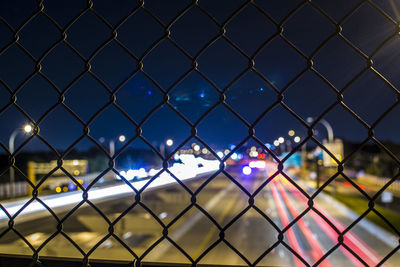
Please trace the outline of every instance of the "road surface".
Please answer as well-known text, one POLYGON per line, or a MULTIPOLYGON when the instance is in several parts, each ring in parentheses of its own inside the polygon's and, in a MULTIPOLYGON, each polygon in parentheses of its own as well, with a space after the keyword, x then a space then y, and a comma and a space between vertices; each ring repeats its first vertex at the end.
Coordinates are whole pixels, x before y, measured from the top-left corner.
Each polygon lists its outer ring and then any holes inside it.
MULTIPOLYGON (((259 192, 253 201, 258 210, 249 207, 249 197, 236 185, 221 173, 207 185, 197 196, 196 203, 214 218, 213 222, 196 207, 191 208, 168 229, 168 238, 187 253, 186 256, 167 240, 163 238, 163 229, 157 221, 146 209, 151 209, 163 224, 167 225, 186 208, 190 207, 191 197, 180 185, 176 184, 143 194, 141 201, 145 206, 135 205, 114 227, 114 234, 129 246, 131 250, 139 256, 145 255, 142 261, 189 262, 188 255, 201 263, 223 264, 228 265, 257 263, 257 266, 296 266, 313 265, 331 249, 332 253, 320 262, 320 266, 375 266, 399 243, 377 236, 381 233, 368 230, 368 222, 357 225, 344 235, 344 246, 337 246, 338 235, 315 211, 310 211, 292 227, 285 231, 283 240, 286 246, 278 242, 278 229, 283 229, 308 207, 306 198, 280 174, 273 181, 259 192), (217 223, 223 228, 230 225, 224 232, 224 241, 219 240, 220 230, 213 224, 217 223), (274 226, 259 213, 263 212, 270 219, 274 226), (244 210, 246 212, 232 223, 233 219, 244 210), (351 251, 358 255, 363 262, 353 256, 351 251), (153 244, 157 244, 149 253, 148 250, 153 244), (204 256, 203 251, 213 248, 204 256)), ((84 254, 90 252, 108 233, 109 225, 93 207, 85 203, 63 222, 64 236, 59 234, 41 249, 39 255, 44 256, 71 257, 82 258, 81 252, 72 245, 71 240, 83 249, 84 254)), ((33 220, 24 220, 17 217, 14 227, 23 236, 37 249, 57 230, 57 221, 49 215, 33 220)), ((328 197, 317 197, 314 204, 341 232, 355 219, 337 206, 332 206, 332 200, 328 197)), ((133 256, 112 236, 91 252, 90 259, 133 260, 133 256)), ((109 221, 113 221, 134 203, 134 193, 97 204, 98 209, 106 215, 109 221)), ((245 188, 252 194, 271 174, 271 170, 260 169, 247 176, 235 169, 228 172, 245 188)), ((0 253, 15 254, 32 254, 32 251, 16 233, 10 231, 0 238, 0 253)), ((188 188, 194 191, 206 180, 204 178, 184 181, 188 188)), ((400 266, 400 253, 395 253, 383 266, 400 266)), ((56 215, 63 219, 67 211, 57 211, 56 215)))

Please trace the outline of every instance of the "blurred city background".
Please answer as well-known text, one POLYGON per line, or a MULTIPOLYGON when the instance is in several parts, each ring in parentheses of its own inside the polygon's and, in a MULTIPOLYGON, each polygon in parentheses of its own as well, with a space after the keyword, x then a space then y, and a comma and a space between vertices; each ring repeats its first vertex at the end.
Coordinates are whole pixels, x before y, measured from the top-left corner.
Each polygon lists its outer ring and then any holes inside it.
POLYGON ((399 246, 400 228, 400 137, 399 116, 400 51, 398 1, 154 1, 74 1, 20 1, 0 2, 0 253, 46 257, 174 263, 238 265, 333 266, 398 266, 400 262, 399 246))

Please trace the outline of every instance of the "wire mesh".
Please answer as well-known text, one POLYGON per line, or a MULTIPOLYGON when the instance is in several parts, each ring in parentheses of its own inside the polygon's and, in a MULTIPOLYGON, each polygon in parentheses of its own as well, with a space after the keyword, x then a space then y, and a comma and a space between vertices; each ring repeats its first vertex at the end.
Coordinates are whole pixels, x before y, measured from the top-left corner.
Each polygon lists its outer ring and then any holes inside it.
MULTIPOLYGON (((357 259, 361 265, 368 265, 364 258, 344 243, 344 235, 351 230, 370 213, 374 213, 388 224, 395 234, 400 237, 400 231, 375 208, 375 202, 387 188, 398 179, 398 175, 394 176, 377 192, 371 197, 344 172, 344 165, 370 141, 386 153, 400 167, 400 160, 375 136, 374 130, 385 117, 399 105, 400 91, 381 73, 374 66, 374 57, 392 40, 398 36, 400 23, 394 19, 374 1, 360 1, 339 20, 335 19, 321 8, 317 1, 301 1, 289 8, 286 14, 278 20, 258 1, 245 1, 236 7, 232 4, 232 11, 222 22, 204 8, 201 1, 192 1, 181 6, 180 10, 171 15, 171 19, 167 24, 146 6, 147 1, 140 0, 134 8, 116 22, 110 22, 96 11, 96 1, 88 0, 85 6, 63 26, 46 12, 47 1, 36 2, 36 8, 16 29, 0 16, 0 23, 12 33, 14 38, 0 48, 0 57, 13 47, 17 47, 34 65, 34 70, 18 81, 18 85, 13 89, 4 81, 0 79, 1 84, 8 92, 9 101, 0 108, 0 116, 13 106, 33 125, 33 134, 24 141, 16 151, 10 151, 6 144, 0 143, 1 148, 8 153, 8 168, 3 174, 12 169, 23 177, 32 189, 31 199, 24 204, 16 213, 10 214, 4 206, 0 205, 1 210, 8 216, 8 227, 0 234, 0 238, 13 231, 32 251, 30 265, 46 266, 40 262, 39 253, 51 240, 60 235, 64 237, 81 253, 83 266, 89 266, 89 259, 96 249, 110 237, 115 238, 132 256, 137 267, 143 263, 143 259, 163 241, 167 240, 181 252, 194 267, 220 243, 224 243, 233 251, 249 266, 255 266, 278 245, 283 245, 303 264, 307 266, 311 264, 283 238, 304 216, 313 211, 339 235, 336 244, 312 265, 316 266, 320 264, 340 247, 343 247, 357 259), (135 197, 134 202, 115 219, 111 221, 88 197, 88 193, 101 178, 110 171, 119 176, 119 172, 115 167, 115 160, 134 140, 141 140, 162 160, 163 169, 148 180, 145 186, 138 190, 121 175, 122 179, 131 189, 135 197), (341 176, 365 197, 369 201, 368 209, 342 231, 328 218, 314 206, 314 200, 337 176, 341 176), (339 159, 315 137, 314 129, 328 114, 338 106, 342 108, 362 125, 369 134, 358 147, 343 159, 339 159), (337 171, 313 193, 309 194, 292 177, 284 172, 284 163, 305 144, 312 141, 337 163, 337 171), (277 171, 252 193, 247 189, 225 169, 225 163, 242 145, 252 140, 270 154, 277 163, 277 171), (225 232, 250 209, 256 210, 278 233, 276 242, 254 261, 249 259, 225 238, 225 232), (255 203, 255 198, 263 189, 271 184, 278 175, 283 175, 307 200, 308 207, 291 221, 287 226, 281 228, 261 209, 255 203), (371 73, 393 91, 396 98, 393 104, 381 114, 372 123, 368 123, 344 102, 344 92, 366 72, 371 73), (189 140, 195 140, 208 150, 220 163, 219 170, 205 180, 197 190, 192 190, 168 169, 168 159, 180 150, 189 140), (281 107, 308 131, 308 135, 282 159, 255 135, 255 128, 275 107, 281 107), (223 227, 196 199, 205 186, 220 174, 224 175, 248 197, 248 205, 223 227), (328 87, 336 95, 336 100, 319 114, 311 124, 307 122, 286 104, 284 97, 288 90, 307 73, 311 73, 328 87), (223 107, 247 128, 248 134, 241 142, 224 157, 219 157, 213 147, 196 134, 198 127, 217 107, 223 107), (166 225, 142 200, 142 196, 147 187, 165 172, 169 173, 190 196, 190 204, 166 225), (366 63, 344 86, 337 87, 314 67, 315 56, 335 38, 342 41, 366 63), (169 236, 169 230, 194 206, 218 229, 219 238, 196 258, 192 258, 185 249, 169 236), (275 100, 261 112, 253 122, 249 122, 234 109, 226 100, 228 90, 248 73, 252 73, 271 87, 275 95, 275 100), (393 31, 376 49, 367 54, 351 41, 343 33, 343 25, 360 9, 365 6, 371 8, 391 26, 393 31), (161 237, 156 241, 141 255, 136 254, 122 239, 115 234, 115 226, 127 213, 138 206, 146 210, 162 227, 161 237), (163 106, 167 107, 189 127, 191 134, 172 151, 167 156, 162 153, 142 134, 144 125, 153 118, 154 114, 163 106), (269 44, 278 39, 290 48, 291 52, 303 59, 306 65, 290 79, 286 80, 286 85, 280 88, 256 68, 256 59, 269 44), (217 100, 193 122, 173 105, 170 97, 174 89, 193 73, 201 77, 214 89, 217 100), (88 139, 108 156, 109 166, 103 171, 86 187, 80 185, 76 178, 63 167, 64 159, 82 139, 88 139), (136 129, 135 135, 129 138, 124 146, 114 154, 110 154, 89 132, 93 121, 109 107, 115 107, 136 129), (247 61, 247 67, 242 69, 223 86, 217 84, 201 70, 200 57, 219 40, 223 40, 247 61), (286 24, 305 7, 310 8, 334 28, 310 53, 306 53, 291 41, 285 34, 286 24), (240 46, 227 35, 227 26, 248 7, 252 7, 267 21, 273 26, 273 33, 252 53, 245 52, 240 46), (108 233, 86 253, 63 229, 67 220, 84 204, 92 206, 108 225, 108 233), (156 105, 140 120, 135 119, 117 103, 117 94, 126 83, 138 73, 146 77, 162 96, 162 100, 156 105), (58 168, 82 189, 82 199, 78 204, 61 217, 54 212, 39 196, 39 188, 58 168), (36 248, 28 240, 14 225, 19 214, 35 200, 45 207, 57 222, 57 226, 52 235, 36 248), (42 178, 38 184, 33 184, 24 173, 16 165, 16 157, 33 138, 40 139, 57 157, 57 167, 42 178), (56 107, 63 107, 80 125, 83 132, 65 151, 59 152, 39 131, 41 124, 56 107), (108 101, 88 120, 83 119, 65 103, 68 92, 86 74, 107 91, 108 101), (177 76, 169 86, 162 85, 156 78, 145 70, 146 58, 164 41, 176 49, 191 65, 177 76), (212 22, 215 31, 213 36, 194 53, 190 53, 172 37, 173 27, 187 14, 194 11, 199 12, 212 22), (161 36, 143 49, 143 53, 139 55, 131 51, 118 37, 119 30, 133 17, 137 16, 140 12, 150 17, 163 31, 161 36), (121 79, 115 86, 111 86, 92 70, 92 61, 110 44, 116 45, 123 51, 123 55, 136 64, 136 69, 121 79), (57 86, 52 80, 42 72, 43 62, 50 53, 60 44, 64 45, 84 64, 84 68, 64 87, 57 86), (20 104, 17 98, 18 92, 32 79, 37 76, 44 79, 57 95, 57 100, 38 118, 34 118, 20 104), (68 32, 80 18, 89 14, 93 16, 102 24, 104 40, 86 56, 70 43, 68 32), (20 43, 20 36, 25 28, 37 17, 47 20, 58 31, 59 37, 38 56, 31 53, 20 43)), ((381 259, 378 265, 383 265, 400 247, 400 244, 381 259)), ((251 25, 255 29, 259 25, 251 25)))

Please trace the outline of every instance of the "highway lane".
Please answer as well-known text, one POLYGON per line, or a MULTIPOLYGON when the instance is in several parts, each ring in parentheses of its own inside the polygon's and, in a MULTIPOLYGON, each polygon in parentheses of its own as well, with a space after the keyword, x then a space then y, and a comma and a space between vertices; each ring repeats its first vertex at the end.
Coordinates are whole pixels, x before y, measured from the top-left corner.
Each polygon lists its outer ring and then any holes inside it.
MULTIPOLYGON (((191 257, 202 263, 227 264, 227 265, 246 264, 225 242, 219 242, 204 258, 201 254, 219 239, 219 229, 197 208, 193 207, 169 229, 168 236, 191 257)), ((225 231, 225 239, 251 263, 257 260, 263 253, 277 242, 278 232, 254 209, 250 209, 225 231)), ((313 264, 337 243, 337 234, 314 213, 311 212, 285 233, 284 241, 298 253, 309 264, 313 264)), ((207 211, 221 227, 226 226, 239 213, 248 206, 248 196, 243 192, 226 177, 221 174, 206 186, 197 197, 197 203, 207 211)), ((263 212, 281 229, 306 209, 306 201, 292 185, 279 176, 255 197, 255 205, 263 212)), ((114 233, 130 247, 139 256, 162 237, 162 228, 152 216, 142 207, 136 206, 114 226, 114 233)), ((63 223, 63 231, 87 253, 100 240, 107 234, 108 224, 101 218, 96 210, 86 204, 63 223)), ((158 216, 165 226, 184 209, 190 205, 190 195, 177 185, 143 194, 142 202, 158 216)), ((376 264, 390 249, 360 227, 355 227, 352 232, 345 236, 345 243, 357 253, 369 264, 376 264)), ((17 216, 14 228, 37 248, 56 230, 56 221, 50 217, 46 217, 32 221, 19 221, 17 216)), ((279 244, 260 260, 257 266, 304 266, 301 260, 295 258, 285 245, 279 244)), ((144 257, 144 261, 189 262, 187 258, 165 239, 144 257)), ((113 237, 104 242, 91 254, 90 258, 129 260, 134 258, 113 237)), ((71 245, 67 239, 60 235, 50 242, 40 251, 39 256, 82 257, 81 253, 71 245)), ((97 206, 111 221, 116 218, 134 202, 134 194, 129 196, 101 203, 97 206)), ((32 254, 32 252, 16 234, 8 233, 0 239, 0 253, 32 254)), ((364 266, 343 247, 338 247, 332 255, 322 261, 321 266, 364 266)), ((250 192, 254 192, 268 175, 265 171, 260 170, 247 177, 234 169, 229 172, 250 192)), ((333 221, 341 227, 348 225, 351 220, 337 210, 328 209, 330 204, 318 199, 319 208, 333 221)), ((191 190, 195 190, 205 179, 199 179, 184 182, 191 190)), ((400 260, 397 252, 385 266, 397 266, 400 260)), ((61 219, 66 212, 57 214, 61 219)))
MULTIPOLYGON (((198 204, 203 207, 223 226, 248 205, 248 197, 235 185, 221 174, 208 184, 197 197, 198 204)), ((258 214, 253 211, 247 213, 226 231, 226 239, 236 247, 249 259, 253 261, 266 249, 276 241, 276 231, 258 214)), ((186 250, 190 256, 196 258, 217 239, 219 233, 213 223, 196 208, 192 208, 170 228, 169 234, 172 238, 176 237, 175 242, 186 250), (191 217, 197 219, 190 224, 191 217), (187 229, 183 233, 181 229, 187 229)), ((115 227, 115 233, 125 242, 131 246, 134 252, 140 255, 152 244, 162 236, 162 228, 150 214, 142 207, 136 205, 115 227)), ((107 233, 108 225, 99 215, 97 211, 86 204, 81 207, 63 223, 63 231, 87 253, 107 233)), ((151 209, 166 225, 185 208, 190 204, 190 195, 176 185, 165 189, 154 191, 143 195, 142 202, 151 209)), ((57 223, 52 217, 46 217, 32 221, 19 221, 18 216, 15 222, 15 229, 37 248, 56 230, 57 223)), ((70 257, 82 257, 79 251, 73 247, 65 237, 58 235, 54 240, 49 242, 42 250, 39 255, 70 257)), ((114 238, 110 238, 94 251, 91 257, 96 258, 132 259, 132 257, 114 238)), ((146 256, 144 260, 174 261, 189 262, 186 258, 164 240, 151 253, 146 256), (160 253, 163 246, 167 247, 166 253, 160 253)), ((32 254, 31 250, 15 233, 9 232, 0 239, 0 253, 32 254)), ((224 244, 220 244, 200 262, 212 262, 230 264, 244 263, 236 254, 224 244), (221 258, 221 254, 229 256, 221 258)), ((110 220, 114 219, 134 202, 133 193, 132 196, 101 203, 97 206, 110 220)), ((260 184, 265 177, 262 173, 242 183, 255 189, 257 185, 256 179, 260 184)), ((185 182, 193 190, 198 187, 204 180, 185 182)), ((272 254, 277 255, 275 262, 281 262, 284 257, 283 252, 277 253, 275 249, 272 254)), ((60 218, 65 217, 65 212, 57 214, 60 218)))

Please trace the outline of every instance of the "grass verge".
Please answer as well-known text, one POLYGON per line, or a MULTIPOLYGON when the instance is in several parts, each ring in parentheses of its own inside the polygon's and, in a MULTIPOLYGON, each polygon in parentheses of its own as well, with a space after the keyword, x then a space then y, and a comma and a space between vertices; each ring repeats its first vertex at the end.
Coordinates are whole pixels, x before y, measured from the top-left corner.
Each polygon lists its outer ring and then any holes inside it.
MULTIPOLYGON (((336 193, 335 198, 351 209, 351 210, 360 215, 364 213, 368 208, 368 201, 359 198, 351 195, 336 193)), ((396 229, 400 230, 400 213, 395 212, 381 206, 375 205, 375 209, 385 217, 396 229)), ((387 230, 393 233, 393 231, 391 227, 377 215, 373 212, 371 212, 365 217, 369 220, 387 230)))

